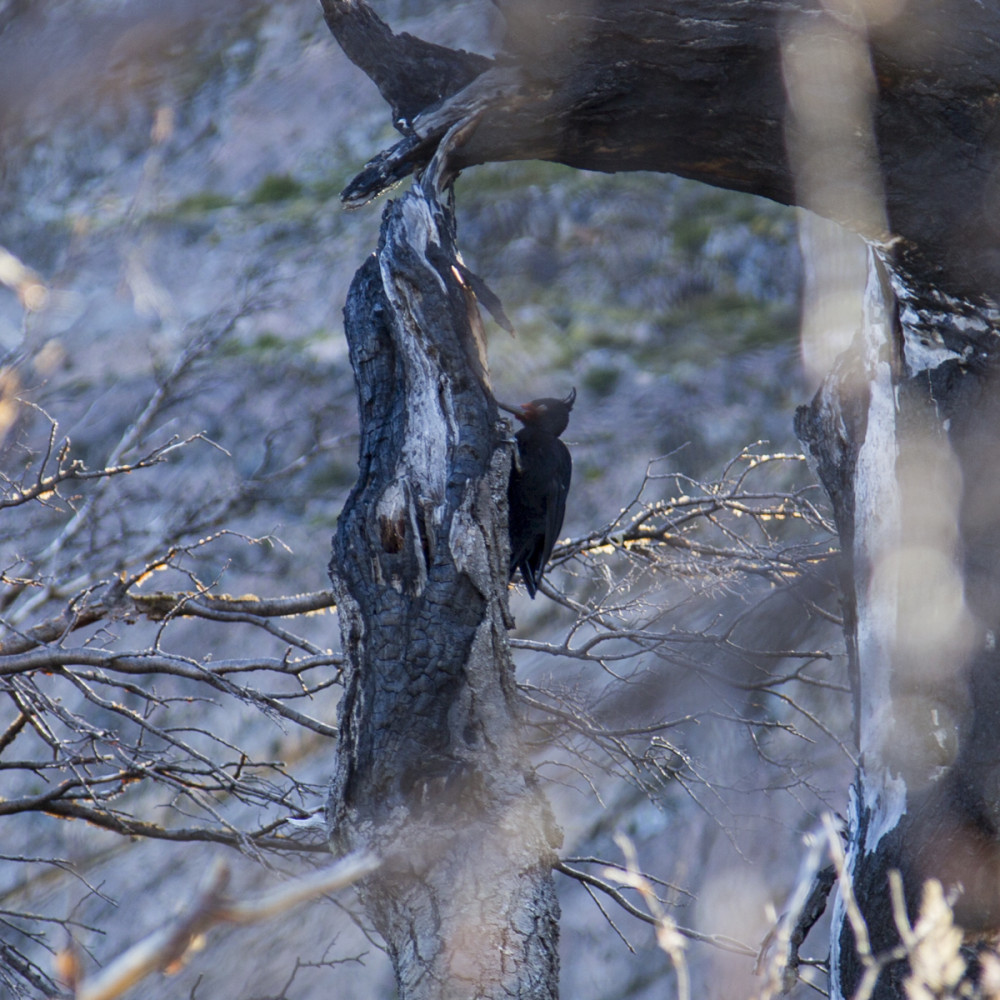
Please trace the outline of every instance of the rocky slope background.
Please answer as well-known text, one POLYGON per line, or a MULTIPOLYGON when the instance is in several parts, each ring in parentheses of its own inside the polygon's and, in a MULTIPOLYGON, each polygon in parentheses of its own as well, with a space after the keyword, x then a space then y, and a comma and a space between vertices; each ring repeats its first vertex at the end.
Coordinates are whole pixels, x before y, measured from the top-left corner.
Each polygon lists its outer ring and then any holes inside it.
MULTIPOLYGON (((40 275, 48 289, 44 308, 31 311, 0 285, 0 471, 10 481, 37 467, 51 433, 92 469, 186 440, 158 466, 0 512, 1 618, 8 638, 53 615, 87 583, 134 571, 172 552, 144 587, 272 596, 325 590, 331 533, 356 469, 356 404, 340 314, 352 274, 378 241, 379 204, 346 214, 336 196, 355 170, 393 135, 376 89, 339 52, 313 3, 168 0, 8 0, 0 5, 0 244, 40 275)), ((469 265, 495 288, 518 332, 514 339, 487 319, 495 393, 509 402, 579 390, 568 434, 576 468, 565 532, 576 539, 611 523, 644 487, 649 501, 696 493, 748 445, 754 454, 798 453, 791 420, 831 358, 831 325, 851 332, 857 257, 800 250, 841 246, 836 234, 779 206, 657 175, 603 176, 530 162, 475 168, 456 182, 460 242, 469 265), (802 302, 837 306, 818 319, 802 302)), ((619 668, 558 654, 567 634, 584 634, 574 608, 516 595, 518 678, 566 706, 583 706, 610 727, 654 717, 677 720, 666 739, 616 759, 614 746, 539 736, 538 761, 567 839, 566 857, 622 859, 614 835, 627 833, 681 924, 717 940, 686 945, 699 997, 751 996, 763 989, 749 957, 720 937, 756 948, 795 881, 805 833, 825 809, 843 810, 852 769, 848 709, 833 598, 826 618, 805 613, 801 600, 751 616, 771 584, 748 590, 733 567, 705 575, 692 555, 621 614, 665 633, 748 617, 755 643, 704 643, 688 657, 638 656, 619 668), (788 668, 809 675, 805 694, 777 682, 757 683, 761 662, 800 643, 823 654, 788 668)), ((51 972, 67 917, 86 972, 109 960, 189 899, 217 857, 233 866, 233 892, 264 890, 299 863, 219 846, 128 838, 38 812, 5 817, 0 879, 5 941, 51 972)), ((314 903, 261 927, 216 930, 183 970, 142 986, 144 997, 392 997, 390 966, 349 898, 314 903)), ((155 680, 163 725, 187 732, 198 747, 245 747, 296 780, 286 811, 306 824, 322 806, 333 741, 238 701, 194 696, 174 678, 155 680)), ((568 877, 563 885, 563 995, 590 999, 670 996, 675 976, 649 929, 568 877)), ((94 649, 169 648, 200 662, 220 661, 266 645, 280 659, 283 639, 236 623, 120 621, 72 637, 94 649)), ((499 27, 489 4, 389 0, 376 8, 395 29, 489 53, 499 27)), ((296 621, 296 634, 331 657, 307 707, 310 717, 335 725, 337 620, 327 613, 296 621)), ((616 576, 567 556, 552 577, 576 601, 627 594, 616 576)), ((191 806, 179 795, 137 790, 130 808, 149 821, 184 824, 191 806)), ((800 462, 763 462, 757 492, 810 490, 811 476, 800 462)), ((276 818, 271 804, 230 803, 215 794, 213 807, 226 823, 262 825, 276 818)), ((0 771, 2 797, 38 793, 58 775, 0 771)), ((121 716, 53 687, 53 704, 86 705, 95 728, 118 726, 121 716)), ((8 689, 0 730, 7 732, 20 711, 8 689)), ((19 761, 30 752, 13 739, 4 756, 19 761)), ((829 549, 831 536, 791 539, 829 549)))

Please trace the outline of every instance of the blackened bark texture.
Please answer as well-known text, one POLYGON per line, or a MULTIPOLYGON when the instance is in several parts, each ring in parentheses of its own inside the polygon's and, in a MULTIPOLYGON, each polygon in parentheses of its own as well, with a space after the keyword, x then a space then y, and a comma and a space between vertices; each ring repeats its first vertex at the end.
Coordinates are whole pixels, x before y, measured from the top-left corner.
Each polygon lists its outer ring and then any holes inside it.
POLYGON ((359 395, 361 434, 359 479, 338 522, 331 568, 350 673, 341 707, 337 770, 330 802, 331 834, 340 850, 364 846, 383 858, 383 867, 364 884, 363 903, 393 956, 400 998, 551 998, 557 995, 558 906, 551 877, 554 833, 547 808, 521 752, 519 723, 507 637, 506 493, 510 456, 487 379, 474 297, 460 275, 451 212, 441 205, 428 177, 385 211, 379 250, 358 271, 345 308, 346 327, 359 395))
POLYGON ((347 3, 323 4, 325 21, 345 53, 354 62, 363 64, 367 73, 391 107, 396 126, 406 132, 411 118, 461 89, 491 66, 491 60, 479 55, 434 44, 404 33, 397 36, 366 6, 347 3))
MULTIPOLYGON (((796 423, 834 503, 844 551, 844 606, 861 762, 852 795, 848 864, 874 952, 883 954, 899 941, 886 892, 889 870, 901 870, 911 917, 927 878, 962 887, 955 918, 973 935, 1000 932, 1000 340, 1000 114, 1000 6, 969 0, 910 0, 901 4, 807 0, 497 0, 509 24, 502 52, 471 79, 468 61, 434 56, 433 101, 400 125, 401 142, 374 158, 344 192, 347 202, 360 202, 427 164, 457 127, 464 134, 447 155, 452 171, 489 161, 540 158, 594 170, 660 170, 810 208, 860 231, 871 247, 869 289, 857 354, 841 363, 796 423)), ((833 996, 850 997, 874 959, 857 946, 840 899, 833 927, 833 996)), ((373 75, 393 107, 402 106, 412 73, 386 71, 384 30, 368 22, 368 45, 350 41, 348 54, 373 75)), ((338 39, 366 8, 357 0, 321 0, 338 39)), ((883 969, 874 995, 880 1000, 902 996, 906 966, 897 962, 883 969)))
MULTIPOLYGON (((864 21, 865 4, 788 0, 739 3, 720 0, 545 0, 501 0, 508 27, 502 50, 483 72, 469 82, 470 63, 456 55, 450 84, 445 60, 435 56, 431 103, 408 119, 400 144, 376 158, 345 192, 350 200, 361 201, 428 162, 443 135, 457 122, 477 121, 477 128, 453 159, 457 168, 493 161, 539 158, 602 171, 651 170, 672 173, 810 208, 876 238, 918 309, 952 311, 942 295, 980 302, 984 296, 1000 300, 1000 255, 995 211, 1000 199, 1000 123, 995 98, 1000 91, 1000 7, 971 0, 913 0, 896 6, 899 15, 877 24, 864 21), (797 54, 804 55, 805 88, 831 89, 807 40, 818 41, 856 77, 871 120, 861 135, 853 126, 818 134, 800 99, 786 85, 797 54), (802 155, 816 154, 834 183, 803 187, 802 155), (874 175, 881 186, 875 214, 863 210, 873 193, 863 189, 874 175)), ((368 45, 356 43, 362 20, 374 17, 358 0, 321 0, 332 31, 396 107, 414 87, 411 61, 401 58, 397 73, 386 69, 386 44, 368 21, 368 45)))

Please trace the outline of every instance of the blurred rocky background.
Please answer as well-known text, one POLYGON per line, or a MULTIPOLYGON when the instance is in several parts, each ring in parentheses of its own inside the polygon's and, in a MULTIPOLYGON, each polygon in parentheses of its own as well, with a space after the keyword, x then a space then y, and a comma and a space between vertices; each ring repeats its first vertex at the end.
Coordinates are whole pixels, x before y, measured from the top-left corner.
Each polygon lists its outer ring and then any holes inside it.
MULTIPOLYGON (((171 552, 144 587, 276 596, 325 590, 332 531, 356 470, 356 398, 342 330, 341 309, 352 274, 377 243, 380 205, 345 213, 337 195, 356 170, 395 135, 377 90, 336 48, 314 3, 170 0, 8 0, 0 3, 0 245, 45 285, 0 286, 0 472, 9 481, 38 466, 51 438, 93 469, 181 442, 161 464, 0 512, 1 614, 8 637, 52 616, 89 582, 138 571, 171 552)), ((591 175, 547 163, 513 163, 469 169, 456 183, 460 241, 467 263, 497 291, 518 333, 514 338, 487 319, 494 390, 506 402, 579 391, 568 434, 576 469, 564 533, 579 538, 613 521, 645 486, 648 501, 697 492, 748 445, 756 455, 799 452, 791 420, 853 328, 859 270, 858 250, 829 228, 781 206, 661 175, 591 175)), ((825 614, 808 616, 802 600, 758 616, 758 650, 819 649, 786 671, 809 675, 804 694, 784 683, 754 684, 759 662, 743 645, 614 666, 555 655, 578 617, 553 601, 516 596, 518 679, 608 719, 675 718, 666 767, 654 777, 605 748, 539 740, 538 760, 567 839, 566 857, 622 859, 614 834, 631 837, 643 866, 672 885, 665 892, 677 921, 717 940, 687 943, 698 997, 748 997, 761 988, 750 959, 719 936, 756 948, 795 881, 805 833, 824 809, 843 810, 852 771, 849 712, 834 599, 824 590, 825 614)), ((298 862, 217 845, 132 838, 35 812, 5 817, 0 879, 5 941, 50 971, 70 927, 86 971, 109 959, 189 899, 216 857, 229 859, 236 891, 264 890, 298 862)), ((140 987, 147 998, 392 997, 390 965, 347 897, 257 927, 215 930, 184 970, 140 987)), ((603 899, 608 919, 582 884, 563 878, 563 995, 591 1000, 672 996, 673 973, 651 930, 603 899)), ((287 811, 305 822, 321 808, 333 740, 224 697, 194 697, 174 679, 156 680, 166 719, 205 747, 246 745, 296 779, 287 811)), ((167 624, 119 620, 72 640, 96 649, 165 647, 203 663, 238 656, 262 640, 253 628, 194 619, 167 624)), ((436 42, 491 53, 501 28, 489 3, 386 0, 375 8, 393 26, 436 42)), ((642 600, 648 627, 695 629, 760 606, 730 574, 695 583, 661 582, 642 600)), ((759 492, 809 490, 812 478, 801 462, 762 465, 759 492)), ((169 826, 187 806, 163 790, 134 793, 133 812, 169 826)), ((326 613, 298 621, 296 634, 336 658, 337 619, 326 613)), ((567 558, 552 579, 580 598, 598 591, 601 575, 567 558)), ((275 803, 233 804, 215 796, 222 823, 267 825, 275 803)), ((317 679, 308 714, 332 727, 338 689, 317 679)), ((22 772, 4 767, 0 797, 27 794, 22 772)), ((17 720, 14 700, 0 717, 0 732, 17 720)), ((33 771, 39 791, 61 777, 33 771)), ((833 546, 814 532, 798 543, 833 546)), ((265 636, 280 659, 282 636, 265 636)), ((117 725, 111 711, 93 725, 117 725)))

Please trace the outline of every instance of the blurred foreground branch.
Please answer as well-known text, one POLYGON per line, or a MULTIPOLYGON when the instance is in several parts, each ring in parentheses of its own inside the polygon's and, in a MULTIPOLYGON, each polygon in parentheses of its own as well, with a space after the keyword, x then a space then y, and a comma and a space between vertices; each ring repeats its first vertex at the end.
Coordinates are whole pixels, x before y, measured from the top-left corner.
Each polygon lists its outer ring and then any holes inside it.
POLYGON ((352 855, 328 868, 293 881, 264 896, 242 901, 231 900, 224 895, 229 879, 229 869, 223 864, 217 865, 209 878, 207 887, 178 918, 131 947, 95 976, 77 982, 77 962, 73 953, 62 953, 60 963, 69 980, 74 1000, 114 1000, 155 972, 171 973, 182 967, 191 949, 199 947, 199 939, 213 926, 225 923, 246 925, 275 917, 310 899, 345 888, 376 869, 379 864, 370 856, 352 855))
POLYGON ((44 308, 48 300, 48 290, 41 276, 4 247, 0 246, 0 283, 7 286, 16 293, 23 307, 28 310, 36 311, 44 308))

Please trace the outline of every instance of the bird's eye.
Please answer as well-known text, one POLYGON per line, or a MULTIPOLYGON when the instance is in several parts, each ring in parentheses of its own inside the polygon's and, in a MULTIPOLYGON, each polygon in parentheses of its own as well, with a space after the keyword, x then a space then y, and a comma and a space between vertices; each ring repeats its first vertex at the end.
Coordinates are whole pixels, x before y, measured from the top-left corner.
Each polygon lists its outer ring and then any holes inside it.
POLYGON ((544 404, 539 404, 537 408, 538 412, 542 413, 547 412, 548 407, 544 404))

